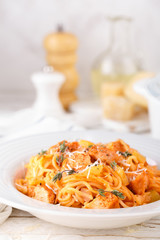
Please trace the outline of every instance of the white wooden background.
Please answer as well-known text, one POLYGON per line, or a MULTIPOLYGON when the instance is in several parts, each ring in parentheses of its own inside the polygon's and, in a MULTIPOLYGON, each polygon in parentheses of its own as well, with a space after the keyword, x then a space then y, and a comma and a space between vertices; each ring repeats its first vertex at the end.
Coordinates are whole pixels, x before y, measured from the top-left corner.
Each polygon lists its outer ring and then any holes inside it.
POLYGON ((14 209, 11 216, 4 224, 0 226, 0 240, 140 240, 138 239, 145 240, 153 240, 160 239, 160 218, 154 218, 144 223, 124 228, 107 230, 91 230, 71 228, 60 226, 53 224, 45 222, 39 219, 34 217, 28 213, 14 209))
POLYGON ((15 98, 18 94, 22 98, 31 94, 33 95, 33 88, 30 80, 30 76, 32 72, 40 69, 45 63, 45 55, 42 44, 43 39, 46 34, 55 30, 56 24, 63 23, 67 30, 72 32, 79 38, 78 60, 77 67, 81 78, 81 82, 78 91, 79 95, 83 95, 87 96, 91 93, 90 80, 90 69, 95 58, 100 53, 108 47, 108 39, 109 29, 104 16, 117 14, 130 16, 135 19, 134 36, 136 42, 135 49, 143 55, 144 64, 147 70, 160 71, 160 49, 159 45, 160 41, 160 0, 44 0, 1 0, 0 3, 0 90, 0 94, 14 94, 15 98))

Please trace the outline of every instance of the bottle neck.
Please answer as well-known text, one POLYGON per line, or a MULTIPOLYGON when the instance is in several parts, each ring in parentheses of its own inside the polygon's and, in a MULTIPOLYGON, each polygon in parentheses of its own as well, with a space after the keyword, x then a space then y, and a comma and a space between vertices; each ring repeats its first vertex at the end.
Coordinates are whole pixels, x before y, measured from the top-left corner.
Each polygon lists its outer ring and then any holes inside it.
POLYGON ((131 44, 130 39, 131 41, 130 30, 130 22, 126 20, 121 19, 121 20, 112 21, 111 26, 111 49, 112 53, 116 53, 116 55, 131 55, 131 44))

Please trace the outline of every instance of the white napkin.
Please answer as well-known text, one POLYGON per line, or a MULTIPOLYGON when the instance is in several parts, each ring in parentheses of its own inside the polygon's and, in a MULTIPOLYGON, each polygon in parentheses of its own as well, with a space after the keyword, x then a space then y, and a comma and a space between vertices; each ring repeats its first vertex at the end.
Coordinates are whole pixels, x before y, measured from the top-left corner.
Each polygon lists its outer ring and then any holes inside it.
POLYGON ((8 206, 7 206, 4 204, 0 204, 0 223, 1 225, 4 221, 5 223, 5 221, 10 215, 12 211, 12 207, 8 206))
POLYGON ((80 130, 85 129, 74 122, 72 114, 65 114, 58 117, 44 116, 35 112, 34 109, 30 108, 32 109, 26 109, 16 112, 18 113, 11 114, 8 121, 8 114, 7 117, 0 118, 0 135, 3 136, 0 140, 1 141, 5 141, 18 138, 25 136, 37 134, 50 132, 57 131, 76 130, 80 130))

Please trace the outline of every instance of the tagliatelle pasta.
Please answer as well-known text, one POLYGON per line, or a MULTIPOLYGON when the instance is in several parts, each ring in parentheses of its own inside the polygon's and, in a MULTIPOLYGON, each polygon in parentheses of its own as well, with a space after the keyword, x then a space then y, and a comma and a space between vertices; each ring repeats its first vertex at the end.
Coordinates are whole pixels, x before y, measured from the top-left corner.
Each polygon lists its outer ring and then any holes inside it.
POLYGON ((119 139, 119 140, 105 144, 100 143, 96 144, 85 140, 70 142, 64 140, 53 146, 46 151, 42 151, 35 156, 31 157, 30 162, 25 166, 26 172, 24 179, 15 179, 15 186, 19 191, 28 196, 38 200, 53 204, 59 204, 62 206, 92 209, 97 208, 123 208, 137 206, 153 202, 160 199, 160 170, 158 170, 156 166, 151 166, 147 163, 146 158, 123 141, 119 139))

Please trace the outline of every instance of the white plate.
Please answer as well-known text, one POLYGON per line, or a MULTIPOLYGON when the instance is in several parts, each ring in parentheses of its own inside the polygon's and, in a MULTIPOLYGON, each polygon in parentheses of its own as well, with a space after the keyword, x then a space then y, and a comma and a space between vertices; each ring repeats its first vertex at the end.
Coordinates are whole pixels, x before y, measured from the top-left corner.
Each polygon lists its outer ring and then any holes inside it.
POLYGON ((54 223, 67 226, 81 228, 91 228, 95 229, 112 228, 122 227, 140 223, 160 214, 160 201, 142 206, 124 209, 106 209, 104 210, 80 209, 58 206, 45 203, 29 198, 16 190, 13 183, 16 174, 18 170, 23 168, 25 162, 29 161, 30 156, 37 153, 42 149, 46 149, 59 141, 64 139, 69 140, 86 139, 95 142, 104 142, 104 143, 121 138, 131 145, 133 147, 137 149, 143 154, 156 161, 159 166, 160 151, 160 141, 151 139, 150 138, 128 134, 116 133, 96 130, 94 131, 68 132, 61 132, 38 135, 24 138, 4 143, 0 145, 0 202, 7 204, 13 207, 27 211, 41 219, 54 223))

